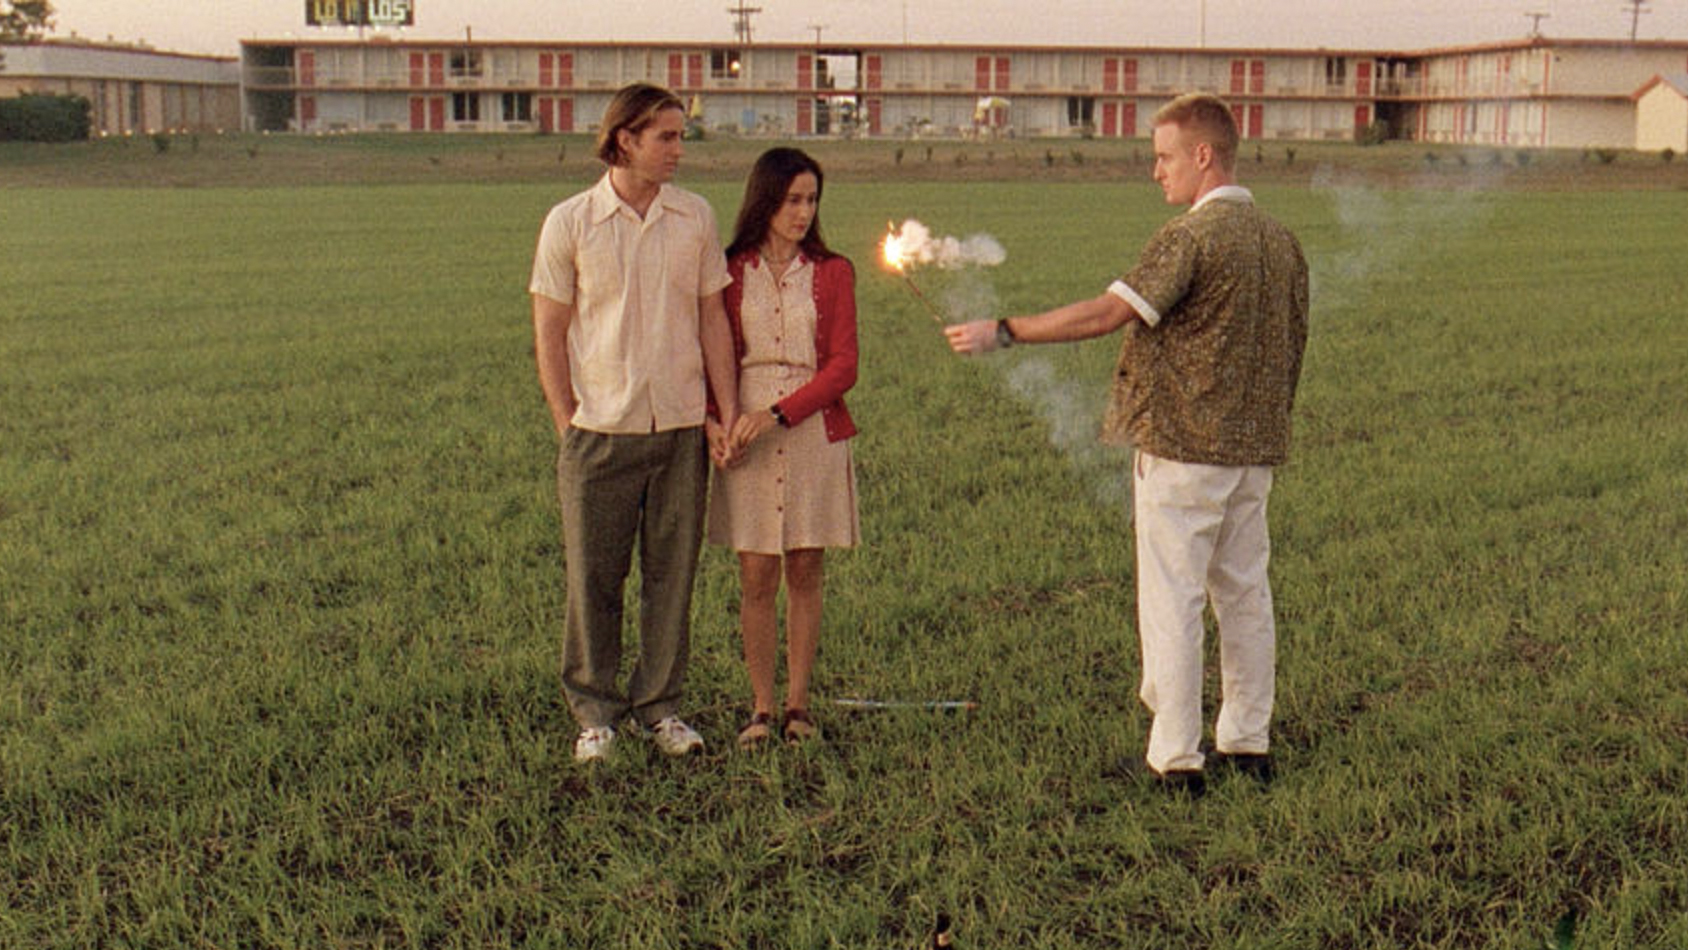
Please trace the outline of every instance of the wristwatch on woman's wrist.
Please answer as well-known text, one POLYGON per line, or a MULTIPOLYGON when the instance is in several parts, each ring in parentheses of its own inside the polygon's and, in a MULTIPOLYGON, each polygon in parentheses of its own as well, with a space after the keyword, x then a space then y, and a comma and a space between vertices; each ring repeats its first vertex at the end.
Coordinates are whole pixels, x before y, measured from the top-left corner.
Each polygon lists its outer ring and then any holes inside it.
POLYGON ((768 411, 778 425, 789 428, 790 423, 777 403, 770 406, 768 411))

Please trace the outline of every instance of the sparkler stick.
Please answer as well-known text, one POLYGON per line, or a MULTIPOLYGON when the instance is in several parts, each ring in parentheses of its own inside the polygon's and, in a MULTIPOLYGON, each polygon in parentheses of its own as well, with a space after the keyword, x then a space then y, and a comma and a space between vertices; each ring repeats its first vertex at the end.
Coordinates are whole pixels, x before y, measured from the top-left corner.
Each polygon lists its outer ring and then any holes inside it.
POLYGON ((979 702, 968 700, 932 700, 928 701, 910 700, 884 700, 853 698, 837 698, 833 700, 835 705, 848 708, 878 710, 903 708, 937 710, 959 710, 970 711, 979 708, 979 702))
POLYGON ((917 299, 923 304, 934 321, 942 325, 946 322, 940 312, 929 300, 905 271, 899 270, 899 274, 917 299))

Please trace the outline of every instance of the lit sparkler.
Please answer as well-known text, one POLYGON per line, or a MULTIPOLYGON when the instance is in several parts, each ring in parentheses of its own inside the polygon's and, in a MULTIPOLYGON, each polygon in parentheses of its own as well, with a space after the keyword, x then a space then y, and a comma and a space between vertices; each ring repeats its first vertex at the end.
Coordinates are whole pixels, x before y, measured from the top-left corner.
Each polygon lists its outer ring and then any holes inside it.
POLYGON ((911 261, 911 250, 903 233, 892 222, 887 223, 888 232, 881 245, 883 261, 887 267, 901 276, 909 290, 924 306, 934 321, 942 325, 947 322, 941 313, 931 302, 914 282, 907 269, 911 261))

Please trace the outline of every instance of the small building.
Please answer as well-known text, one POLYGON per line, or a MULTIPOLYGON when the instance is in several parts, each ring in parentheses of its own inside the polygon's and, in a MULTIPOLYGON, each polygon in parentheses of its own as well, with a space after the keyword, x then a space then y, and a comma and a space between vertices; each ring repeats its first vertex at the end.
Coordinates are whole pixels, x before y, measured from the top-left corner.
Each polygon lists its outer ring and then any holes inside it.
POLYGON ((1635 130, 1635 147, 1640 150, 1661 151, 1669 149, 1678 154, 1688 153, 1688 72, 1672 74, 1659 74, 1641 86, 1633 95, 1636 105, 1635 130))
POLYGON ((173 53, 142 46, 51 38, 35 42, 4 46, 0 70, 0 98, 25 94, 80 95, 90 101, 92 135, 108 135, 179 131, 208 132, 240 128, 240 72, 236 58, 173 53))

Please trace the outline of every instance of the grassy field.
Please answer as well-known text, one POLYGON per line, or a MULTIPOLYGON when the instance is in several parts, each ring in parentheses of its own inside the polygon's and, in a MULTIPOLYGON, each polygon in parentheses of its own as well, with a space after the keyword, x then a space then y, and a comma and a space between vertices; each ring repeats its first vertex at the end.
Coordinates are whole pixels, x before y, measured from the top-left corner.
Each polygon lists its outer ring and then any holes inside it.
MULTIPOLYGON (((533 373, 524 277, 544 209, 588 180, 583 142, 538 139, 433 156, 430 144, 342 139, 0 150, 0 482, 0 947, 918 947, 944 912, 960 948, 1677 947, 1688 945, 1688 550, 1688 441, 1682 423, 1687 192, 1671 179, 1639 190, 1621 169, 1545 158, 1528 167, 1335 148, 1261 163, 1259 198, 1301 234, 1314 269, 1314 321, 1293 451, 1272 498, 1280 622, 1279 781, 1269 790, 1222 781, 1200 802, 1167 801, 1108 777, 1111 762, 1141 753, 1131 556, 1117 457, 1091 442, 1116 341, 955 359, 912 297, 870 262, 885 221, 914 215, 944 234, 991 233, 1009 252, 997 270, 917 276, 951 311, 1026 310, 1098 291, 1169 213, 1125 150, 1043 165, 1040 145, 985 175, 983 148, 893 160, 886 145, 844 144, 823 212, 832 241, 859 262, 864 365, 853 405, 866 544, 833 560, 817 690, 825 744, 749 757, 730 750, 744 707, 730 557, 711 549, 699 582, 687 711, 712 744, 706 757, 675 763, 634 742, 603 768, 577 769, 556 673, 562 605, 549 424, 533 373), (828 705, 836 697, 979 700, 974 713, 853 712, 828 705)), ((692 183, 730 219, 744 145, 702 143, 692 183)))

